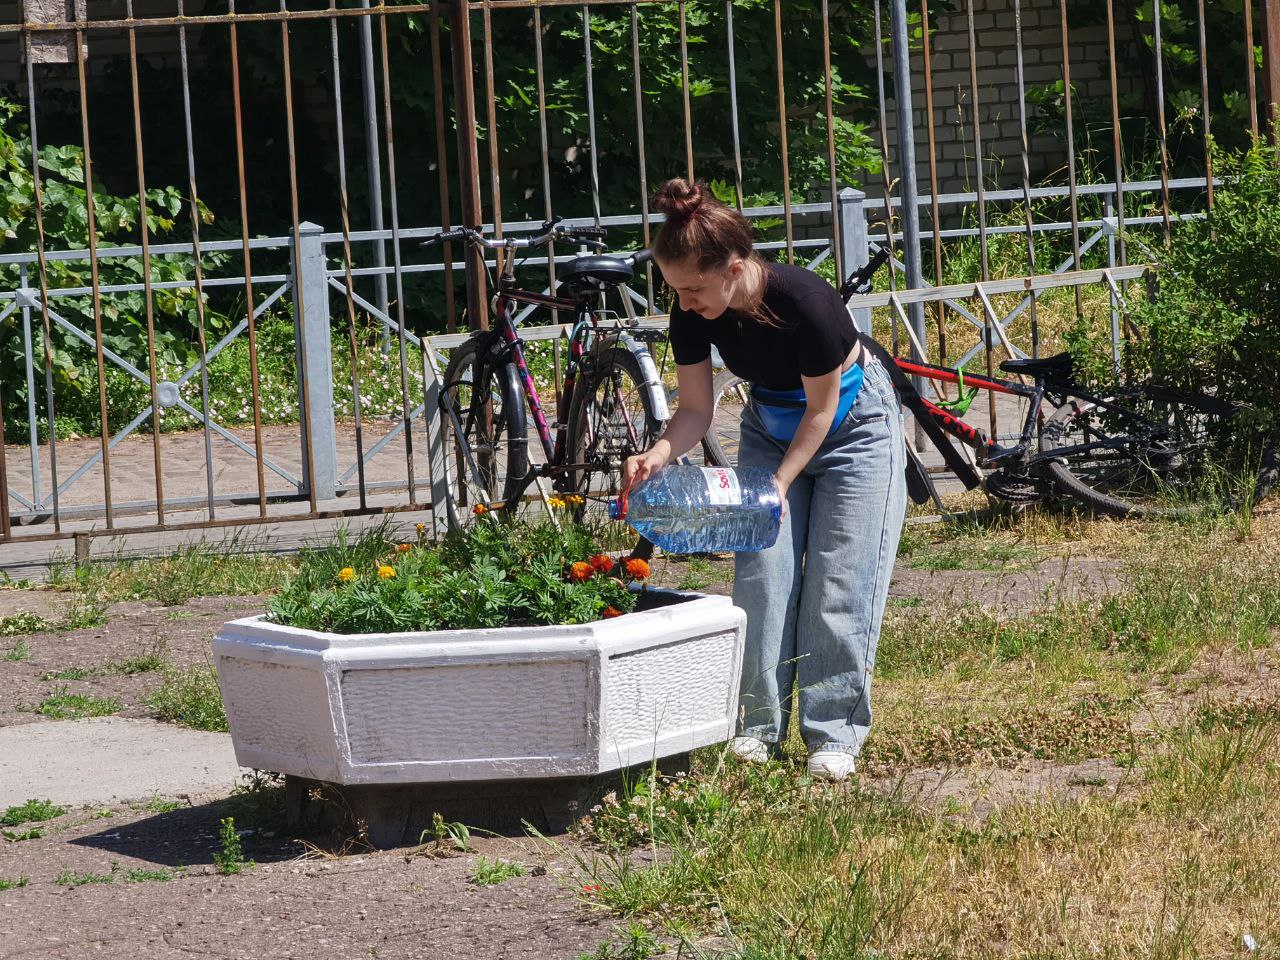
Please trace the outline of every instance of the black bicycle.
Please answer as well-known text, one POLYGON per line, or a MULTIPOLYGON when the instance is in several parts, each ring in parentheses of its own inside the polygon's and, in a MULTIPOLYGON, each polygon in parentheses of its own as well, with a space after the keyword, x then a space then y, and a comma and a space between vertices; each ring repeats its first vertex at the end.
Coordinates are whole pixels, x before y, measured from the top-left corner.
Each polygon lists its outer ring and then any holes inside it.
MULTIPOLYGON (((904 403, 924 428, 950 468, 971 488, 980 485, 992 496, 1013 503, 1036 503, 1064 494, 1098 512, 1120 516, 1182 516, 1259 501, 1276 485, 1280 456, 1274 441, 1243 451, 1237 446, 1239 407, 1205 393, 1183 391, 1148 383, 1095 391, 1077 382, 1070 353, 1035 359, 1008 359, 999 367, 1020 380, 1002 379, 895 357, 868 343, 884 360, 904 403), (1015 396, 1027 402, 1027 413, 1015 444, 1003 445, 962 419, 972 400, 983 391, 1015 396), (956 385, 956 398, 930 400, 916 392, 912 377, 956 385), (952 437, 974 452, 966 461, 947 439, 952 437)), ((732 465, 737 424, 750 397, 749 386, 726 369, 714 379, 714 419, 704 441, 710 460, 719 465, 732 465)), ((888 259, 883 252, 841 286, 843 298, 869 291, 872 274, 888 259)))
POLYGON ((441 395, 449 521, 456 526, 462 510, 497 508, 512 513, 538 478, 550 478, 557 501, 571 508, 578 519, 594 510, 599 516, 621 489, 621 467, 626 458, 653 445, 669 416, 665 389, 646 343, 665 335, 661 330, 643 328, 635 318, 604 310, 604 296, 633 281, 636 269, 651 258, 647 249, 625 256, 591 254, 578 256, 557 271, 557 288, 552 295, 518 288, 515 277, 516 253, 561 241, 598 251, 604 248, 604 228, 564 226, 558 219, 546 222, 537 236, 488 239, 479 230, 463 227, 436 234, 424 246, 456 240, 504 254, 494 305, 493 328, 475 333, 453 351, 441 381, 441 395), (568 358, 553 421, 549 421, 528 367, 514 309, 519 302, 568 313, 574 318, 568 336, 568 358), (531 416, 540 446, 531 456, 527 430, 531 416))

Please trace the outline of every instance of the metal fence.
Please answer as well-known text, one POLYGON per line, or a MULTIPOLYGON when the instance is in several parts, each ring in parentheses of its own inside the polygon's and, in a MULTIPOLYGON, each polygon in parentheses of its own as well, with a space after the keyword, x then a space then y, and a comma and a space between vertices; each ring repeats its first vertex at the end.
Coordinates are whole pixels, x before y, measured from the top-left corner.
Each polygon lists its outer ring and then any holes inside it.
MULTIPOLYGON (((857 14, 819 0, 797 56, 822 65, 820 88, 788 91, 788 9, 772 0, 772 49, 739 50, 742 12, 731 2, 504 0, 345 6, 292 4, 189 15, 179 0, 171 13, 141 15, 125 0, 125 17, 56 23, 0 23, 0 38, 30 46, 19 93, 30 134, 34 250, 0 254, 0 320, 20 341, 23 408, 0 412, 0 542, 65 537, 76 531, 136 532, 430 508, 434 498, 435 385, 441 352, 457 344, 465 315, 453 292, 466 272, 466 321, 483 326, 487 307, 484 269, 447 248, 440 263, 416 256, 414 242, 454 223, 485 223, 497 235, 537 226, 504 220, 504 159, 497 63, 521 62, 533 72, 542 215, 603 224, 648 244, 660 219, 648 207, 652 170, 671 168, 647 153, 644 30, 657 21, 678 34, 680 172, 693 178, 708 169, 728 172, 733 203, 778 234, 761 248, 841 277, 886 244, 894 253, 889 289, 852 305, 858 324, 891 338, 896 348, 957 364, 1041 352, 1039 313, 1047 295, 1063 290, 1083 317, 1090 287, 1103 292, 1102 323, 1119 355, 1128 282, 1141 276, 1179 221, 1213 209, 1211 46, 1203 0, 1188 5, 1196 26, 1203 175, 1177 177, 1170 156, 1160 4, 1146 35, 1130 36, 1130 47, 1154 49, 1158 178, 1131 180, 1121 132, 1123 46, 1112 1, 1106 3, 1106 71, 1113 169, 1107 183, 1078 156, 1072 32, 1065 0, 967 1, 935 27, 927 3, 875 2, 867 62, 875 79, 879 173, 840 169, 837 138, 852 107, 840 105, 831 26, 857 14), (142 36, 170 43, 179 67, 189 229, 180 241, 158 242, 150 226, 142 96, 142 36), (136 243, 100 243, 91 132, 92 40, 128 71, 137 209, 136 243), (202 239, 199 137, 202 103, 192 97, 193 37, 218 35, 227 43, 231 105, 239 239, 202 239), (289 214, 261 238, 248 153, 240 45, 249 30, 278 37, 289 214), (39 107, 43 90, 65 83, 78 103, 86 247, 63 251, 48 241, 39 107), (1034 183, 1023 22, 1033 8, 1042 23, 1057 14, 1062 76, 1062 183, 1034 183), (581 72, 570 79, 585 100, 581 191, 554 193, 549 89, 568 80, 546 74, 543 49, 550 19, 580 24, 581 72), (1016 95, 1018 184, 998 190, 984 145, 986 86, 977 25, 983 15, 1010 29, 1016 95), (611 212, 602 204, 597 99, 602 54, 594 27, 606 18, 624 55, 613 60, 609 81, 631 86, 634 141, 610 149, 637 166, 631 212, 611 212), (944 192, 940 185, 934 50, 945 35, 967 59, 967 146, 972 190, 944 192), (405 113, 395 115, 389 27, 410 19, 425 38, 435 90, 453 89, 451 101, 436 95, 430 117, 411 116, 419 144, 405 162, 405 113), (331 233, 308 221, 298 170, 319 160, 298 155, 299 90, 306 92, 305 124, 324 126, 340 220, 331 233), (778 204, 754 204, 745 186, 756 134, 739 128, 739 109, 745 96, 774 101, 778 204), (72 348, 88 351, 96 387, 97 437, 59 437, 58 409, 66 386, 58 357, 72 348), (352 211, 344 57, 352 36, 358 49, 367 207, 352 211), (157 331, 158 299, 180 291, 190 298, 192 361, 166 362, 157 331), (290 324, 296 394, 263 380, 263 326, 272 316, 290 324), (112 340, 116 298, 141 295, 145 350, 131 353, 112 340), (442 212, 438 225, 408 227, 400 221, 406 183, 419 191, 427 179, 442 212), (690 57, 690 22, 722 24, 726 62, 709 66, 690 57), (794 176, 788 132, 799 119, 824 145, 810 154, 823 176, 794 176), (291 69, 303 31, 308 45, 323 43, 327 77, 300 86, 291 69), (242 359, 244 416, 218 408, 231 356, 242 359), (730 141, 709 145, 698 137, 698 109, 728 109, 730 141), (772 90, 738 89, 743 56, 772 58, 772 90), (209 305, 230 290, 242 295, 217 337, 209 337, 209 305), (424 274, 443 279, 437 302, 412 304, 405 284, 424 274), (500 17, 527 23, 527 42, 512 50, 497 48, 500 17), (370 419, 365 402, 380 377, 394 416, 370 419), (1013 237, 1021 244, 1020 260, 992 264, 992 246, 1013 237), (926 134, 927 195, 917 189, 916 137, 926 134), (136 261, 137 281, 103 283, 101 273, 136 261), (265 422, 270 403, 296 410, 296 424, 265 422), (697 68, 714 75, 712 103, 699 104, 697 68), (180 257, 190 270, 158 280, 155 263, 180 257), (65 283, 71 263, 88 267, 88 283, 65 283), (165 418, 182 415, 195 430, 166 431, 165 418), (123 380, 139 385, 123 401, 108 392, 123 380), (923 123, 913 104, 913 77, 926 101, 923 123), (67 66, 46 67, 57 56, 57 40, 66 42, 67 66), (956 263, 972 263, 972 274, 955 283, 956 263), (907 13, 923 16, 916 44, 907 13), (924 304, 935 304, 933 328, 925 325, 924 304)), ((1257 13, 1269 43, 1261 83, 1255 75, 1255 5, 1245 2, 1239 28, 1249 54, 1239 62, 1254 135, 1273 117, 1280 84, 1280 2, 1266 0, 1257 13)), ((662 323, 664 298, 651 280, 618 305, 662 323)), ((550 289, 566 250, 528 268, 550 289)), ((525 330, 529 340, 556 340, 563 328, 545 323, 525 330)))

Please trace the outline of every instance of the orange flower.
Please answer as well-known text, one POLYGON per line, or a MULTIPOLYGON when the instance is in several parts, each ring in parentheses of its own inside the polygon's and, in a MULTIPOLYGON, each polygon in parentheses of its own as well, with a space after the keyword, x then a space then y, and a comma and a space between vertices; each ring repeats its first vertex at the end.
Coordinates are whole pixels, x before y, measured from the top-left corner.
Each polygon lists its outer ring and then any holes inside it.
POLYGON ((643 559, 637 558, 630 558, 624 561, 624 569, 630 578, 640 580, 650 577, 650 568, 648 562, 643 559))
POLYGON ((416 529, 417 533, 421 536, 425 533, 426 527, 425 523, 416 523, 416 529))
POLYGON ((606 554, 600 553, 590 557, 589 562, 595 572, 606 573, 613 568, 613 560, 606 554))
POLYGON ((587 884, 582 887, 584 893, 598 893, 601 889, 600 885, 596 884, 587 884))
POLYGON ((587 580, 593 575, 594 571, 590 563, 585 562, 580 561, 571 563, 569 573, 570 579, 576 582, 582 582, 587 580))
POLYGON ((408 543, 400 543, 395 548, 396 553, 404 553, 409 551, 412 549, 412 545, 408 543))
POLYGON ((477 516, 480 516, 488 512, 488 508, 484 504, 476 504, 473 509, 473 513, 477 516))
POLYGON ((387 565, 380 565, 377 571, 377 575, 382 579, 390 579, 396 577, 396 571, 394 567, 387 565))
POLYGON ((608 619, 617 617, 622 615, 622 611, 610 605, 605 607, 602 612, 602 618, 608 619))
POLYGON ((350 567, 343 567, 338 574, 338 578, 345 583, 356 579, 357 575, 356 571, 350 567))

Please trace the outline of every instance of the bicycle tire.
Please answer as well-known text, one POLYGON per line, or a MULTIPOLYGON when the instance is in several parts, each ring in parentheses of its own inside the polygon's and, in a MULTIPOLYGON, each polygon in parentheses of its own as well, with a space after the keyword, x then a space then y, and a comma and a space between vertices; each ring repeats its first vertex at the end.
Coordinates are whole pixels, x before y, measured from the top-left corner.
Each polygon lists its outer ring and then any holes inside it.
POLYGON ((1101 398, 1101 403, 1083 399, 1070 399, 1053 413, 1044 426, 1041 469, 1060 491, 1098 512, 1119 517, 1188 517, 1218 510, 1238 508, 1243 501, 1267 492, 1266 455, 1239 481, 1229 437, 1236 409, 1211 395, 1178 391, 1155 386, 1143 386, 1101 398))
POLYGON ((480 364, 480 338, 473 337, 454 349, 442 379, 441 398, 443 448, 448 476, 448 514, 451 525, 460 526, 463 511, 485 499, 474 495, 477 487, 482 488, 489 501, 511 501, 523 491, 529 470, 525 400, 518 372, 511 361, 497 359, 497 351, 491 347, 487 363, 480 364), (473 401, 478 396, 488 396, 492 413, 487 426, 482 404, 474 407, 473 401), (475 388, 478 369, 486 384, 477 395, 475 388), (446 404, 456 411, 459 423, 455 424, 446 404), (473 475, 468 456, 476 468, 473 475))
POLYGON ((708 464, 713 466, 732 467, 736 466, 741 420, 747 400, 747 381, 725 368, 714 377, 712 389, 713 401, 711 423, 702 441, 704 456, 708 464))
POLYGON ((606 517, 607 502, 621 493, 621 467, 626 458, 649 448, 658 438, 663 428, 652 393, 655 387, 648 383, 636 356, 622 345, 605 347, 582 371, 571 402, 568 423, 568 451, 570 463, 582 466, 567 475, 569 489, 585 499, 576 512, 578 520, 606 517))

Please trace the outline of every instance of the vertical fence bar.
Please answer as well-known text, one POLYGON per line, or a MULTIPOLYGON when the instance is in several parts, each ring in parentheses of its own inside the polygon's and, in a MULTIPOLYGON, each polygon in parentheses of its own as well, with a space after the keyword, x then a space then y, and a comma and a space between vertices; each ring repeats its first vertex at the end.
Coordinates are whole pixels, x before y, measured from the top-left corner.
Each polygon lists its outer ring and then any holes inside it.
MULTIPOLYGON (((980 101, 977 68, 977 49, 973 0, 967 0, 968 55, 970 71, 971 105, 972 110, 981 271, 981 281, 989 280, 989 257, 985 200, 985 183, 980 101)), ((994 376, 994 367, 991 319, 988 312, 983 312, 983 341, 987 376, 994 376)), ((988 391, 989 418, 991 435, 997 435, 997 415, 994 392, 988 391)))
MULTIPOLYGON (((90 257, 90 265, 93 309, 95 325, 95 349, 98 379, 101 428, 100 438, 103 472, 105 519, 107 529, 114 529, 110 460, 110 431, 106 392, 103 325, 96 231, 96 224, 86 76, 86 63, 87 55, 84 30, 76 30, 76 44, 83 144, 83 162, 86 202, 88 250, 90 257)), ((51 436, 56 432, 55 425, 51 420, 50 427, 51 436)))
MULTIPOLYGON (((312 303, 311 310, 324 317, 324 324, 312 324, 306 305, 306 283, 302 283, 302 221, 298 198, 298 151, 293 126, 293 72, 288 20, 280 20, 280 56, 284 70, 284 136, 289 158, 289 218, 293 232, 293 276, 294 328, 298 333, 298 354, 303 360, 298 366, 298 410, 302 423, 302 462, 307 472, 307 499, 313 514, 322 489, 327 500, 338 493, 337 439, 334 434, 332 410, 312 422, 312 403, 316 397, 325 397, 329 407, 333 408, 333 353, 328 342, 313 344, 320 364, 307 348, 307 328, 322 326, 326 335, 329 331, 329 288, 324 275, 324 249, 318 241, 320 283, 315 284, 314 298, 324 297, 319 303, 312 303), (318 443, 324 443, 321 463, 323 470, 316 472, 317 424, 323 432, 318 443), (312 381, 316 366, 329 371, 324 384, 312 381)), ((280 0, 280 12, 284 13, 286 0, 280 0)))
POLYGON ((728 61, 728 68, 735 183, 735 188, 738 211, 742 210, 744 206, 742 160, 741 155, 737 89, 734 22, 733 21, 733 0, 726 0, 725 6, 726 14, 726 30, 728 61))
MULTIPOLYGON (((651 231, 647 176, 647 163, 645 145, 645 130, 639 42, 639 22, 638 5, 632 4, 631 9, 631 31, 632 67, 637 135, 637 157, 639 177, 641 220, 643 247, 649 248, 651 240, 651 231)), ((652 313, 657 311, 654 277, 654 270, 648 268, 646 275, 647 310, 652 313)), ((739 207, 741 207, 741 193, 739 189, 739 207)))
POLYGON ((1153 0, 1153 32, 1156 75, 1157 127, 1160 152, 1160 165, 1162 200, 1162 212, 1164 243, 1167 248, 1171 239, 1171 232, 1169 198, 1169 159, 1167 143, 1167 127, 1165 101, 1161 7, 1160 0, 1153 0))
POLYGON ((832 78, 829 0, 822 0, 821 7, 825 104, 827 141, 828 181, 832 222, 832 249, 837 285, 842 281, 846 273, 844 253, 838 227, 839 219, 838 176, 836 164, 832 78))
MULTIPOLYGON (((390 205, 397 314, 397 322, 402 400, 402 420, 405 443, 409 504, 417 506, 414 452, 411 416, 412 407, 408 370, 403 278, 396 170, 389 63, 386 2, 379 2, 381 56, 385 135, 390 195, 390 205)), ((495 203, 495 227, 500 230, 500 216, 495 203)), ((497 136, 491 128, 490 135, 497 136)))
MULTIPOLYGON (((240 202, 242 250, 246 301, 247 331, 249 346, 250 372, 254 422, 255 453, 260 518, 267 517, 259 373, 249 231, 247 190, 245 170, 242 110, 239 68, 237 24, 233 19, 229 26, 237 168, 240 202)), ((234 0, 230 0, 230 13, 235 14, 234 0)))
POLYGON ((7 470, 7 454, 5 432, 5 411, 2 391, 0 394, 0 541, 8 541, 11 536, 10 524, 8 479, 7 470))
MULTIPOLYGON (((491 197, 494 234, 497 239, 503 237, 503 224, 500 171, 501 163, 497 124, 495 78, 493 62, 493 48, 492 17, 490 0, 484 0, 482 11, 484 38, 484 62, 486 89, 486 104, 488 127, 486 134, 489 146, 491 197)), ((500 272, 503 266, 503 250, 495 251, 495 258, 500 272)))
POLYGON ((1246 85, 1250 123, 1250 129, 1253 137, 1259 137, 1259 119, 1257 105, 1257 92, 1254 31, 1253 26, 1253 0, 1243 0, 1245 36, 1246 77, 1246 85))
POLYGON ((692 134, 687 26, 686 4, 684 0, 678 3, 683 115, 687 173, 688 180, 692 183, 695 179, 692 134))
POLYGON ((1116 34, 1115 29, 1114 0, 1106 0, 1107 16, 1108 47, 1112 116, 1114 158, 1115 162, 1115 197, 1117 224, 1117 248, 1120 265, 1126 265, 1127 259, 1125 232, 1125 210, 1123 162, 1123 147, 1120 124, 1116 34))
MULTIPOLYGON (((468 0, 448 0, 449 5, 456 129, 460 132, 458 138, 461 225, 478 228, 482 225, 478 147, 475 137, 468 132, 477 129, 469 7, 468 0)), ((469 328, 474 329, 488 329, 485 265, 479 250, 466 243, 463 248, 466 265, 469 328)))
MULTIPOLYGON (((206 505, 210 521, 216 519, 216 514, 212 457, 212 431, 209 421, 210 415, 207 357, 207 334, 203 282, 203 272, 199 231, 201 218, 199 196, 195 171, 193 135, 186 26, 179 25, 179 48, 182 77, 185 140, 192 233, 193 273, 199 356, 202 426, 205 457, 207 501, 206 505)), ((185 13, 183 0, 178 1, 179 16, 185 13)))
POLYGON ((781 0, 774 0, 774 17, 777 89, 780 127, 780 144, 783 190, 783 200, 787 258, 787 263, 794 263, 794 234, 791 204, 791 198, 786 100, 785 91, 781 0))
POLYGON ((1206 177, 1206 200, 1208 212, 1212 213, 1214 204, 1214 170, 1207 65, 1206 16, 1204 0, 1197 0, 1197 27, 1200 67, 1202 127, 1206 177))
MULTIPOLYGON (((538 96, 538 108, 544 215, 545 220, 550 220, 553 215, 550 174, 549 145, 545 88, 544 55, 542 37, 542 21, 541 8, 535 5, 533 19, 535 59, 535 71, 538 96)), ((547 246, 548 289, 554 291, 556 287, 554 242, 547 246)))
MULTIPOLYGON (((383 197, 376 100, 376 74, 374 65, 371 15, 362 15, 357 18, 359 30, 361 57, 361 87, 365 129, 365 142, 370 221, 371 230, 380 232, 384 229, 383 208, 383 197)), ((375 305, 385 313, 389 310, 388 284, 385 269, 386 264, 385 243, 381 238, 374 242, 374 264, 378 271, 375 277, 375 305)), ((389 337, 384 333, 382 340, 384 351, 389 347, 389 337)), ((360 0, 361 8, 370 8, 370 0, 360 0)), ((434 88, 439 91, 439 84, 434 88)))
MULTIPOLYGON (((887 121, 887 100, 884 80, 883 39, 880 0, 874 0, 874 36, 876 52, 877 89, 879 113, 880 147, 882 162, 882 180, 886 234, 886 245, 889 252, 889 282, 891 290, 897 290, 897 265, 896 261, 893 224, 892 185, 890 173, 887 121)), ((892 344, 895 357, 898 350, 898 338, 896 314, 891 313, 892 344)))
MULTIPOLYGON (((348 341, 351 372, 359 503, 362 511, 368 508, 363 432, 362 399, 359 371, 359 354, 357 338, 351 251, 349 202, 346 169, 345 146, 345 131, 343 119, 341 74, 337 22, 336 17, 329 20, 333 76, 335 117, 335 130, 338 162, 340 210, 343 239, 343 259, 348 341)), ((336 0, 330 0, 330 9, 336 9, 336 0)), ((362 24, 368 24, 369 17, 361 17, 362 24)), ((385 324, 379 323, 379 327, 386 329, 385 324)))
MULTIPOLYGON (((131 23, 128 29, 128 38, 135 149, 137 172, 140 236, 141 240, 144 302, 147 331, 153 449, 153 459, 155 479, 157 522, 163 526, 165 521, 161 445, 161 418, 158 394, 158 369, 156 359, 154 306, 151 285, 151 269, 149 215, 144 166, 140 98, 138 79, 136 26, 131 23)), ((126 12, 129 20, 133 20, 133 0, 126 0, 126 12)))
MULTIPOLYGON (((52 325, 48 303, 48 274, 43 209, 43 193, 39 162, 40 152, 36 106, 36 87, 34 79, 33 59, 30 54, 30 36, 24 38, 28 45, 27 68, 27 82, 29 101, 29 128, 31 141, 33 190, 37 243, 37 259, 40 289, 45 389, 49 434, 50 475, 53 506, 54 533, 61 532, 60 501, 57 462, 56 413, 52 369, 52 325)), ((38 445, 38 431, 33 431, 33 452, 38 445)), ((32 501, 38 506, 41 501, 37 498, 32 501)))
MULTIPOLYGON (((928 139, 931 221, 934 233, 933 243, 934 283, 940 285, 944 284, 943 273, 942 224, 940 213, 937 150, 934 119, 935 113, 932 63, 931 34, 929 19, 928 0, 921 0, 922 55, 926 109, 926 130, 928 139)), ((946 303, 938 299, 934 302, 935 320, 938 332, 939 363, 945 366, 947 362, 946 329, 946 303)))
MULTIPOLYGON (((1036 273, 1035 242, 1034 237, 1029 158, 1029 146, 1027 122, 1022 15, 1022 0, 1014 0, 1015 24, 1016 83, 1017 83, 1024 211, 1025 215, 1025 233, 1028 273, 1033 277, 1036 273)), ((1030 319, 1033 357, 1039 356, 1038 300, 1037 292, 1033 288, 1030 292, 1030 319)))
POLYGON ((591 181, 594 222, 599 225, 601 218, 601 208, 598 165, 598 142, 596 132, 596 122, 592 57, 591 23, 589 7, 585 2, 582 7, 585 75, 586 83, 591 181))
POLYGON ((1266 29, 1264 62, 1265 72, 1265 95, 1270 138, 1273 145, 1280 144, 1280 0, 1261 0, 1266 29))
MULTIPOLYGON (((1067 0, 1059 0, 1062 54, 1062 67, 1064 82, 1064 99, 1065 133, 1068 157, 1067 165, 1073 261, 1073 270, 1082 270, 1079 212, 1073 113, 1073 93, 1071 75, 1070 37, 1067 8, 1067 0)), ((1077 323, 1083 318, 1082 292, 1079 285, 1074 285, 1074 295, 1077 323)))
MULTIPOLYGON (((918 197, 908 25, 905 0, 891 0, 891 35, 894 60, 895 95, 902 206, 903 242, 906 282, 908 288, 922 287, 921 253, 918 197)), ((908 315, 913 332, 910 355, 919 361, 927 359, 918 353, 915 344, 924 344, 925 330, 923 303, 909 304, 908 315)), ((923 428, 918 426, 917 439, 923 441, 923 428)), ((922 390, 925 382, 917 378, 916 388, 922 390)))
MULTIPOLYGON (((451 229, 451 210, 446 139, 446 121, 444 103, 443 59, 440 37, 439 8, 442 0, 435 0, 431 5, 428 17, 432 51, 432 66, 434 90, 434 105, 437 145, 437 160, 441 226, 444 231, 451 229)), ((453 246, 449 241, 443 245, 444 280, 446 292, 447 329, 450 334, 457 332, 456 305, 454 291, 453 246)))
MULTIPOLYGON (((40 464, 36 394, 34 347, 34 336, 31 320, 30 306, 24 305, 22 309, 24 363, 25 367, 27 394, 28 431, 32 484, 32 503, 37 504, 41 501, 40 464)), ((26 264, 19 264, 19 286, 23 289, 29 289, 29 277, 26 264)))

